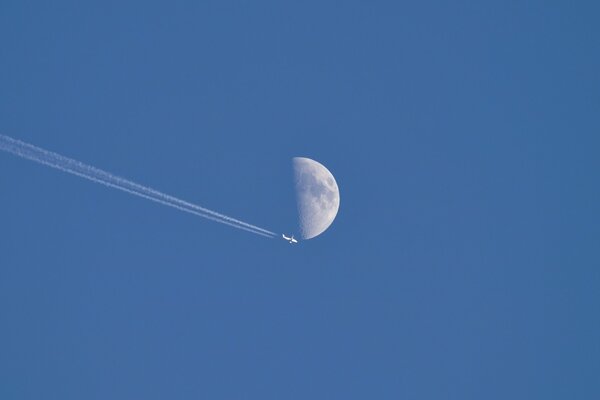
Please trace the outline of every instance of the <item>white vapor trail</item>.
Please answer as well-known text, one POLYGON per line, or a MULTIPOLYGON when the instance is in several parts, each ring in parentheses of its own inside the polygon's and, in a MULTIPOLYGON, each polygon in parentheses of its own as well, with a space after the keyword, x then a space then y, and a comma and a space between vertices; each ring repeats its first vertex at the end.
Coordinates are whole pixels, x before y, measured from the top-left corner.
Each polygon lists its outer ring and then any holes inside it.
POLYGON ((78 161, 4 135, 0 134, 0 149, 18 156, 92 181, 110 187, 186 212, 262 236, 272 238, 277 234, 267 230, 177 198, 117 176, 78 161))

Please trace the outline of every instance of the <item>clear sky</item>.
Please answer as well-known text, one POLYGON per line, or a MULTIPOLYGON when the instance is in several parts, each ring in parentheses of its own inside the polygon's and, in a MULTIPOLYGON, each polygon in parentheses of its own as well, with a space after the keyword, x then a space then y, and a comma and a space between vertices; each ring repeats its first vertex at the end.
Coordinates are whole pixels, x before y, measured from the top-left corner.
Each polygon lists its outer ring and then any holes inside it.
POLYGON ((596 1, 474 1, 354 2, 38 1, 4 0, 0 4, 0 132, 77 159, 201 205, 280 233, 297 231, 290 161, 295 155, 313 158, 329 168, 338 181, 342 199, 337 219, 323 235, 293 247, 280 240, 270 240, 152 203, 0 152, 0 399, 600 399, 600 184, 600 9, 596 1))

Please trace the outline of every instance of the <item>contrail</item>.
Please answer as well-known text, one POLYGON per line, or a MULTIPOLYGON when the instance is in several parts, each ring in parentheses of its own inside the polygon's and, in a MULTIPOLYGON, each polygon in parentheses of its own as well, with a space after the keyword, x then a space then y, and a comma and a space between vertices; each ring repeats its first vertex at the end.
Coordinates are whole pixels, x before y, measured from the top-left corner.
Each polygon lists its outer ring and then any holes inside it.
POLYGON ((18 156, 89 180, 110 187, 183 211, 217 222, 263 236, 271 238, 277 234, 267 230, 177 198, 117 176, 78 161, 4 135, 0 135, 0 149, 18 156))

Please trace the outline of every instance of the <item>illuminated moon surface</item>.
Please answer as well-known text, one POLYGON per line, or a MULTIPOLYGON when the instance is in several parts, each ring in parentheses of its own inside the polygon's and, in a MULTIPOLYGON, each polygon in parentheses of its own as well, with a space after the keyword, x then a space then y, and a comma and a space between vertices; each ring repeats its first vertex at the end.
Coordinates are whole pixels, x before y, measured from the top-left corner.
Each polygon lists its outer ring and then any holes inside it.
POLYGON ((339 208, 340 200, 340 196, 337 184, 332 174, 321 164, 308 158, 298 157, 293 159, 296 196, 299 218, 300 233, 302 239, 310 239, 316 237, 327 229, 336 217, 339 208))

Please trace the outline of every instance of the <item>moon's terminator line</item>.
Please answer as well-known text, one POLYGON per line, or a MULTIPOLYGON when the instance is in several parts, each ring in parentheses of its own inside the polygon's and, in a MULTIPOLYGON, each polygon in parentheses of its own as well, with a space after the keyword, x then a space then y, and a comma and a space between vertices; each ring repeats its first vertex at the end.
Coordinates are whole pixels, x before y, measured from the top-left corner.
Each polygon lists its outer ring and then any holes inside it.
POLYGON ((186 212, 211 220, 259 235, 270 238, 274 237, 275 233, 259 227, 236 219, 163 193, 151 188, 144 186, 75 160, 4 135, 0 134, 0 149, 18 156, 89 180, 110 187, 186 212))

